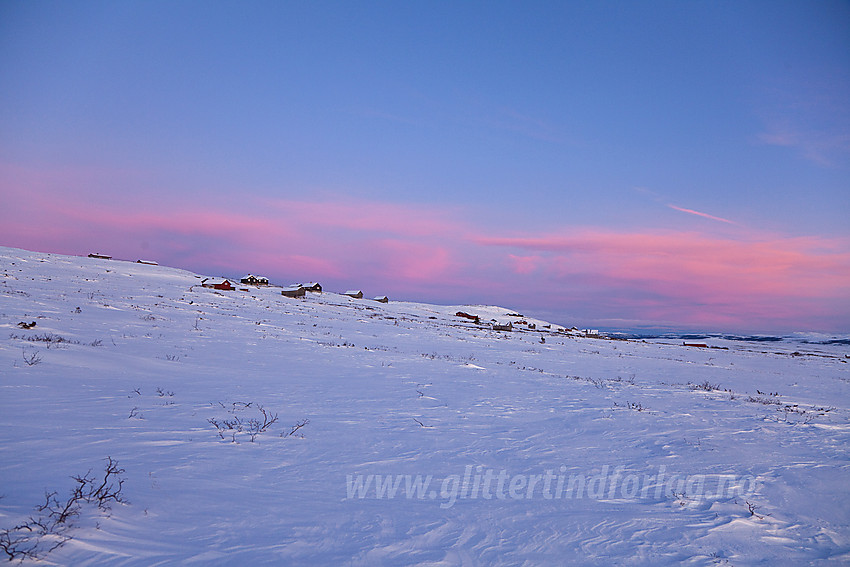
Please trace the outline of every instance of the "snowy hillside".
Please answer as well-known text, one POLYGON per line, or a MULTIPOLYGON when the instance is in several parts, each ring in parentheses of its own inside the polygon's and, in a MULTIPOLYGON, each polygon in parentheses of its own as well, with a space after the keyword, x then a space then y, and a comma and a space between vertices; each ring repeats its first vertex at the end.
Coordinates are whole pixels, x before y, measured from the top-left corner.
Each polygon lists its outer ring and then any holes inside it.
POLYGON ((358 300, 328 292, 287 299, 274 287, 227 291, 202 288, 200 276, 168 267, 0 249, 0 543, 14 555, 29 549, 41 564, 352 565, 756 565, 845 564, 850 561, 850 376, 847 346, 707 340, 707 349, 668 340, 632 341, 580 337, 502 308, 358 300), (56 522, 58 507, 79 503, 66 522, 56 522), (81 484, 88 490, 71 503, 70 491, 81 484), (513 324, 513 331, 493 331, 492 322, 513 324), (480 323, 455 315, 459 310, 480 317, 480 323), (108 487, 96 492, 105 475, 108 487))

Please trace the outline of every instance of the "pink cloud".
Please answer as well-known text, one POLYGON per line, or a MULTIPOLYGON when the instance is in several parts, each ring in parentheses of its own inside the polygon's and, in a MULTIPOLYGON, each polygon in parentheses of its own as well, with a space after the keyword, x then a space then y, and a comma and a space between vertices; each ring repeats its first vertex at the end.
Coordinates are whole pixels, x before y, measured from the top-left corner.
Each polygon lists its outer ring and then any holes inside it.
POLYGON ((626 233, 612 231, 586 230, 569 236, 518 238, 478 238, 478 243, 487 246, 549 252, 560 275, 591 273, 629 281, 647 280, 657 284, 672 283, 678 285, 687 283, 691 289, 715 290, 722 281, 728 287, 754 293, 797 294, 804 296, 825 295, 843 290, 850 279, 850 255, 847 241, 838 239, 775 237, 769 239, 751 240, 713 237, 691 232, 660 232, 626 233))
POLYGON ((435 245, 431 243, 426 243, 387 239, 372 242, 377 254, 382 260, 384 276, 390 279, 400 277, 406 280, 421 281, 434 281, 445 277, 452 272, 454 265, 450 251, 443 245, 435 245))
MULTIPOLYGON (((286 283, 297 280, 330 280, 332 285, 357 287, 424 300, 451 302, 494 302, 529 310, 556 312, 585 321, 662 321, 670 324, 735 329, 846 330, 850 315, 850 243, 848 239, 754 233, 738 227, 733 235, 657 230, 620 231, 585 227, 552 234, 530 233, 520 237, 487 232, 459 210, 415 205, 345 199, 315 201, 212 196, 200 199, 133 194, 129 201, 97 199, 97 172, 56 175, 0 167, 0 191, 5 206, 0 210, 0 244, 79 255, 98 250, 129 259, 144 257, 202 272, 233 276, 252 270, 286 283)), ((113 186, 111 174, 102 174, 106 194, 113 186)), ((716 220, 730 221, 688 209, 678 210, 716 220)))
POLYGON ((527 255, 519 256, 521 255, 507 254, 511 262, 512 271, 517 274, 526 275, 533 273, 538 269, 542 259, 540 256, 533 255, 529 256, 527 255))
POLYGON ((242 198, 231 202, 215 196, 194 201, 165 196, 155 201, 134 196, 128 203, 112 203, 98 199, 80 199, 80 192, 63 190, 68 186, 76 186, 81 180, 70 175, 65 184, 50 175, 35 174, 29 177, 17 170, 12 174, 0 167, 0 185, 12 206, 1 212, 3 244, 77 254, 108 248, 116 256, 142 255, 141 244, 173 257, 179 265, 211 268, 223 271, 262 270, 308 279, 330 278, 349 281, 351 286, 367 279, 418 282, 447 277, 457 266, 447 246, 460 228, 446 211, 390 203, 344 200, 317 201, 242 198))
POLYGON ((809 237, 718 238, 695 233, 671 232, 624 233, 597 229, 542 237, 510 238, 489 237, 476 239, 479 244, 505 250, 509 265, 515 265, 515 250, 545 252, 548 271, 556 282, 567 283, 578 280, 585 286, 593 285, 604 292, 598 295, 605 300, 624 292, 632 309, 643 313, 649 318, 676 318, 704 324, 734 323, 738 327, 745 325, 748 318, 763 321, 784 319, 813 314, 810 302, 814 300, 821 315, 833 310, 849 311, 850 301, 850 243, 845 239, 829 239, 809 237), (650 295, 654 298, 641 304, 636 297, 642 293, 650 295))

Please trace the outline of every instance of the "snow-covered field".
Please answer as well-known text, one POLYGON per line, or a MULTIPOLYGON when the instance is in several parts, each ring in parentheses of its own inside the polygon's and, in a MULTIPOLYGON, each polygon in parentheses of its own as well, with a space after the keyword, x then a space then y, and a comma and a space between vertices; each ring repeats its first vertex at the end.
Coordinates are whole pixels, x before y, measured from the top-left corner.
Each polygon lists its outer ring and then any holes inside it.
POLYGON ((352 565, 755 565, 847 564, 850 560, 850 379, 846 345, 708 340, 709 348, 687 347, 673 340, 627 341, 580 337, 501 308, 358 300, 327 292, 290 300, 273 287, 221 292, 201 287, 197 275, 166 267, 0 249, 0 528, 7 542, 33 547, 43 564, 352 565), (47 554, 60 538, 14 527, 49 523, 49 512, 67 501, 80 476, 102 477, 109 456, 122 470, 119 502, 101 510, 90 497, 57 531, 70 540, 47 554), (491 330, 491 320, 515 323, 512 333, 491 330), (457 310, 481 316, 482 325, 456 316, 457 310), (53 490, 54 504, 38 511, 53 490))

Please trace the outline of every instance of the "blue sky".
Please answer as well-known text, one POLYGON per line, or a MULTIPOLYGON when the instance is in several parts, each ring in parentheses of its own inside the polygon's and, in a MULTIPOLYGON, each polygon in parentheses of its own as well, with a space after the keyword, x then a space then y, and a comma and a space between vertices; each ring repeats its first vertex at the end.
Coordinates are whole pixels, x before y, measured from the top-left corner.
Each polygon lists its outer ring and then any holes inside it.
POLYGON ((603 327, 736 328, 750 330, 847 330, 850 319, 850 236, 850 2, 31 2, 5 1, 0 7, 0 191, 6 200, 0 244, 73 253, 111 247, 116 256, 145 255, 193 269, 231 273, 261 270, 279 278, 323 279, 345 287, 351 281, 416 300, 517 302, 512 288, 535 289, 519 307, 603 327), (239 226, 253 218, 266 229, 268 241, 209 238, 218 226, 239 226), (616 268, 637 254, 647 261, 622 272, 616 268), (763 261, 741 280, 740 271, 763 261))

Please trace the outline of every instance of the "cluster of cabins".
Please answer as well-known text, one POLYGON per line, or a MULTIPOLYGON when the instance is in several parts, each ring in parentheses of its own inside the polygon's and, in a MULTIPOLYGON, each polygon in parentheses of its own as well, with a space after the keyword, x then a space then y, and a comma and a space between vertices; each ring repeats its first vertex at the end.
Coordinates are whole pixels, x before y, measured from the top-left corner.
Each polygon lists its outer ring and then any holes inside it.
MULTIPOLYGON (((306 296, 307 292, 316 293, 322 293, 322 287, 319 282, 295 284, 281 288, 281 294, 285 297, 297 298, 306 296)), ((233 291, 238 288, 228 279, 206 278, 201 281, 202 287, 227 291, 233 291)), ((496 331, 512 331, 515 325, 524 326, 529 330, 536 330, 536 325, 522 320, 503 323, 492 320, 492 329, 496 331)), ((247 274, 239 280, 239 284, 258 287, 271 286, 269 278, 247 274)), ((477 324, 481 324, 480 316, 458 311, 455 316, 470 320, 477 324)), ((570 331, 588 336, 600 336, 599 330, 589 329, 580 330, 574 327, 570 331)), ((365 294, 360 290, 349 290, 341 294, 356 299, 363 299, 365 294)), ((100 253, 89 253, 88 258, 111 260, 112 256, 100 253)), ((372 300, 383 303, 389 303, 388 296, 377 296, 372 300)), ((157 262, 139 259, 136 263, 151 265, 158 265, 157 262)), ((700 347, 708 346, 702 343, 687 343, 683 346, 700 347)), ((544 329, 549 329, 550 325, 545 325, 544 329)), ((248 288, 243 288, 246 292, 248 288)))
MULTIPOLYGON (((499 321, 496 319, 492 319, 488 322, 481 319, 479 315, 458 311, 454 316, 471 321, 477 325, 489 326, 493 331, 511 332, 515 330, 526 331, 533 331, 538 330, 536 323, 526 321, 521 314, 516 313, 508 314, 507 317, 517 317, 521 318, 517 320, 499 321)), ((603 337, 598 330, 592 329, 579 330, 577 327, 573 327, 569 330, 563 327, 553 326, 550 324, 542 324, 540 331, 545 331, 559 333, 566 333, 572 335, 583 335, 587 337, 603 337)), ((541 342, 545 342, 544 338, 541 342)))
MULTIPOLYGON (((341 294, 356 299, 363 299, 365 294, 360 290, 349 290, 341 294)), ((372 299, 382 303, 388 303, 388 296, 377 296, 372 299)))
MULTIPOLYGON (((111 260, 112 256, 106 254, 98 253, 91 253, 87 255, 90 258, 98 259, 111 260)), ((140 264, 153 265, 155 266, 159 264, 153 261, 140 259, 135 262, 140 264)))
MULTIPOLYGON (((285 297, 297 298, 306 296, 307 292, 316 293, 322 293, 321 283, 311 282, 290 285, 282 288, 280 293, 285 297)), ((201 281, 202 287, 227 291, 233 291, 238 288, 228 279, 206 278, 201 281)), ((523 320, 503 323, 492 320, 492 329, 496 331, 512 331, 515 325, 521 325, 530 330, 536 329, 535 324, 523 320)), ((269 278, 247 274, 239 280, 239 284, 258 287, 271 286, 269 278)), ((360 290, 349 290, 341 294, 356 299, 363 299, 365 294, 360 290)), ((481 325, 480 317, 459 311, 456 316, 470 320, 481 325)), ((586 336, 599 336, 599 331, 594 329, 585 329, 580 331, 574 326, 571 331, 584 334, 586 336)), ((111 260, 112 256, 100 253, 89 253, 88 258, 111 260)), ((377 296, 372 300, 383 303, 389 303, 388 296, 377 296)), ((135 263, 150 265, 158 265, 157 262, 139 259, 135 263)), ((703 347, 708 346, 701 343, 684 343, 684 346, 703 347)), ((544 328, 551 328, 547 324, 544 328)))
POLYGON ((281 294, 286 297, 304 297, 308 291, 314 293, 322 293, 322 287, 319 283, 311 282, 312 283, 300 284, 296 284, 286 287, 281 290, 281 294))
MULTIPOLYGON (((280 293, 285 297, 297 298, 304 297, 308 292, 315 293, 322 293, 322 287, 320 283, 314 282, 289 285, 282 288, 280 293)), ((233 282, 227 279, 206 278, 202 282, 202 286, 208 288, 230 291, 237 289, 233 282)), ((239 283, 243 285, 249 285, 259 287, 266 286, 270 286, 269 280, 265 277, 249 274, 240 279, 239 283)), ((350 290, 342 294, 355 299, 363 299, 363 292, 359 290, 350 290)), ((378 296, 373 300, 383 303, 388 303, 389 300, 387 296, 378 296)))

